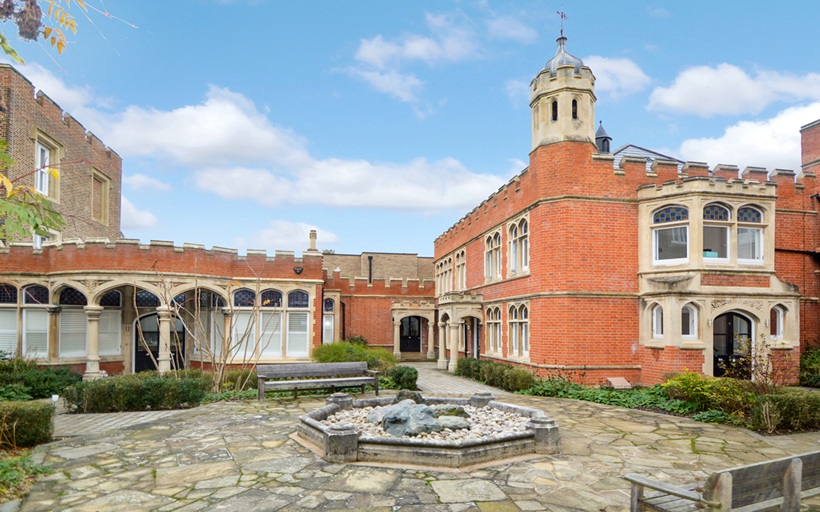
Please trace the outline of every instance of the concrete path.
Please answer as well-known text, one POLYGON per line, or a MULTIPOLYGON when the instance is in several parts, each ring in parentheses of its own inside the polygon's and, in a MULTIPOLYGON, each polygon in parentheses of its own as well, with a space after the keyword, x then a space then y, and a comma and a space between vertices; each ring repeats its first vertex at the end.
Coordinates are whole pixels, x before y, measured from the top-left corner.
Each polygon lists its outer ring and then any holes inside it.
MULTIPOLYGON (((363 510, 416 512, 513 511, 628 511, 629 489, 621 474, 635 472, 682 485, 715 470, 820 449, 820 433, 765 438, 737 428, 699 423, 686 419, 569 400, 504 395, 503 400, 541 409, 557 420, 561 430, 561 455, 535 457, 483 468, 448 471, 402 467, 386 468, 362 464, 329 464, 291 439, 297 416, 325 404, 318 398, 215 403, 137 424, 44 445, 35 450, 34 459, 50 463, 56 472, 39 479, 20 508, 27 512, 52 511, 226 510, 230 511, 363 510)), ((434 379, 451 392, 472 394, 474 384, 420 365, 421 387, 430 386, 426 394, 437 394, 434 379)), ((820 510, 818 498, 803 510, 820 510)))

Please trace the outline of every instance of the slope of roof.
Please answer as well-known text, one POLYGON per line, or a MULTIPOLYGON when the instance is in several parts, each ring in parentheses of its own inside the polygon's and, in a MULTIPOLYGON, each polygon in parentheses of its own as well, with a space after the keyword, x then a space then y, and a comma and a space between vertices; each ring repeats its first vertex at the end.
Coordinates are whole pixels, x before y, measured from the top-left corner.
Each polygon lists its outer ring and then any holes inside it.
POLYGON ((652 162, 657 159, 667 160, 671 160, 678 163, 678 172, 681 172, 684 164, 682 160, 654 151, 632 144, 627 144, 622 146, 613 152, 614 160, 614 167, 619 168, 621 159, 626 156, 632 157, 645 158, 647 162, 646 166, 647 172, 651 170, 652 162))

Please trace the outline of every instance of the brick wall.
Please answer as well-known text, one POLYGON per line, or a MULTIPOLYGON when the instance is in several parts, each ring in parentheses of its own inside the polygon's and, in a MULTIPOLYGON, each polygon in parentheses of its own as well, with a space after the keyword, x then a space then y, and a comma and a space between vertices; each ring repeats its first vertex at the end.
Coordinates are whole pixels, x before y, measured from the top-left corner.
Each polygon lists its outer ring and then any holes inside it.
POLYGON ((54 206, 63 216, 67 224, 63 231, 63 239, 74 238, 106 237, 112 240, 120 237, 120 219, 122 164, 121 158, 62 109, 41 91, 35 94, 32 84, 11 66, 0 64, 0 136, 8 142, 10 155, 15 162, 8 176, 22 184, 33 186, 35 182, 35 144, 38 134, 43 134, 60 146, 63 154, 60 161, 59 197, 54 206), (109 183, 107 225, 92 219, 92 174, 94 170, 105 176, 109 183))

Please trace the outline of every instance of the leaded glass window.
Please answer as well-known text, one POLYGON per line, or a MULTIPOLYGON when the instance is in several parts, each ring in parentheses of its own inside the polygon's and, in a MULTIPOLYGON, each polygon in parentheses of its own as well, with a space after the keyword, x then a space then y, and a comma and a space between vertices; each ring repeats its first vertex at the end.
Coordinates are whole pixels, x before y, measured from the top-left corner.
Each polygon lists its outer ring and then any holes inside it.
POLYGON ((658 224, 683 221, 688 221, 688 210, 686 207, 678 206, 669 206, 655 212, 653 216, 653 223, 658 224))
POLYGON ((8 284, 0 284, 0 303, 5 304, 17 304, 18 296, 17 288, 15 286, 8 284))
POLYGON ((270 289, 261 292, 261 307, 267 308, 282 307, 282 293, 276 290, 270 289))
POLYGON ((25 288, 24 293, 24 304, 34 304, 45 305, 49 303, 49 295, 47 287, 36 285, 25 288))
POLYGON ((136 293, 136 299, 135 299, 137 307, 141 308, 146 307, 159 307, 160 301, 158 297, 149 291, 145 290, 137 290, 136 293))
POLYGON ((86 306, 87 304, 87 299, 82 293, 75 289, 70 287, 66 287, 60 294, 59 300, 59 304, 63 305, 86 306))
POLYGON ((325 299, 323 303, 323 310, 326 312, 333 312, 335 308, 335 301, 332 299, 325 299))
POLYGON ((111 290, 103 295, 100 300, 100 306, 107 307, 121 307, 121 293, 116 290, 111 290))
POLYGON ((305 308, 309 307, 309 294, 300 290, 299 290, 288 293, 288 307, 305 308))
POLYGON ((249 289, 239 289, 234 294, 234 307, 253 307, 255 304, 256 295, 255 292, 249 289))
POLYGON ((738 222, 745 223, 762 223, 762 213, 758 210, 754 208, 750 207, 743 207, 738 210, 738 222))

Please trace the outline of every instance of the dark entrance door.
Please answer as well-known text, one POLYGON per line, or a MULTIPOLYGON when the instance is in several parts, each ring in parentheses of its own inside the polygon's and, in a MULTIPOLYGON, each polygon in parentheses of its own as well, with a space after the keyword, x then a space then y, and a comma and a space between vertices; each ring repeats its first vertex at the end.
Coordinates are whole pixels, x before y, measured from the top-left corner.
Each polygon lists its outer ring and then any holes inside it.
POLYGON ((400 333, 400 352, 421 352, 421 317, 415 316, 406 317, 401 320, 400 333))
MULTIPOLYGON (((157 369, 155 363, 159 356, 159 344, 160 334, 157 314, 150 314, 140 318, 139 327, 135 325, 134 332, 134 371, 139 372, 157 369), (142 334, 142 341, 140 337, 140 330, 142 334)), ((175 319, 171 332, 171 362, 172 368, 184 368, 185 340, 185 332, 183 324, 179 319, 175 319)))
POLYGON ((714 376, 721 376, 728 375, 740 378, 750 378, 749 358, 751 346, 751 321, 738 313, 730 312, 719 316, 713 321, 714 367, 714 376))

